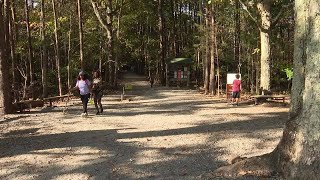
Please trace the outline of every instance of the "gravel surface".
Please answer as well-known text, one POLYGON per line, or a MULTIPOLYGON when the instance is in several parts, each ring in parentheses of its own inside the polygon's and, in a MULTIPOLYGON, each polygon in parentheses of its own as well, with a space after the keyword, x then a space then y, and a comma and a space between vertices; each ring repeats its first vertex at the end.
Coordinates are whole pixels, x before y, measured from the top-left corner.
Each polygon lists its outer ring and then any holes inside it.
POLYGON ((143 78, 132 76, 125 81, 133 85, 133 90, 126 92, 128 99, 120 102, 120 96, 107 96, 103 98, 103 103, 106 109, 102 115, 95 116, 94 106, 90 105, 88 118, 80 118, 81 108, 77 99, 72 100, 69 104, 67 112, 63 113, 63 104, 53 108, 32 109, 30 113, 10 115, 0 121, 0 179, 17 179, 21 180, 30 179, 98 179, 196 179, 209 179, 204 176, 219 167, 228 164, 233 157, 242 156, 247 157, 264 154, 273 150, 281 137, 284 122, 287 118, 288 108, 284 107, 278 107, 245 105, 237 107, 228 106, 223 100, 202 95, 196 91, 157 87, 151 89, 143 78))

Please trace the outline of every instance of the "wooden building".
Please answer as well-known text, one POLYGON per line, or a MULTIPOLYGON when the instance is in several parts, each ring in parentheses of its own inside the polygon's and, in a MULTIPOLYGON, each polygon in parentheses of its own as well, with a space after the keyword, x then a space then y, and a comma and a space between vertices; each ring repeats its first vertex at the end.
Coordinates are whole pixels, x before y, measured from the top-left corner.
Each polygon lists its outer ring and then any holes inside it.
POLYGON ((192 59, 190 58, 175 58, 170 60, 169 60, 167 64, 167 85, 172 86, 189 86, 190 84, 190 75, 192 71, 192 66, 194 63, 192 59))

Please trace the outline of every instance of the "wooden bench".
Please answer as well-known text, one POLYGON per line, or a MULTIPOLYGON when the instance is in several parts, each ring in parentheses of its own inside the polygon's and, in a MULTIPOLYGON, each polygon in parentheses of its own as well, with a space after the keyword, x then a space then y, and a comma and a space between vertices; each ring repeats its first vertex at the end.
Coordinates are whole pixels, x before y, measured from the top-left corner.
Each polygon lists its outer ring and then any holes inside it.
POLYGON ((52 107, 52 102, 57 100, 67 98, 72 96, 74 95, 69 94, 71 95, 66 94, 68 95, 56 96, 45 98, 42 100, 46 102, 47 101, 49 101, 49 106, 52 107))
POLYGON ((18 111, 22 112, 26 109, 28 109, 30 111, 31 108, 39 107, 43 107, 44 105, 44 101, 42 100, 24 100, 22 101, 21 101, 13 103, 14 108, 18 111))
POLYGON ((264 102, 268 99, 277 100, 282 100, 283 104, 285 101, 285 99, 289 96, 281 95, 257 95, 255 96, 251 96, 251 98, 254 98, 255 102, 256 105, 260 103, 258 102, 264 102))

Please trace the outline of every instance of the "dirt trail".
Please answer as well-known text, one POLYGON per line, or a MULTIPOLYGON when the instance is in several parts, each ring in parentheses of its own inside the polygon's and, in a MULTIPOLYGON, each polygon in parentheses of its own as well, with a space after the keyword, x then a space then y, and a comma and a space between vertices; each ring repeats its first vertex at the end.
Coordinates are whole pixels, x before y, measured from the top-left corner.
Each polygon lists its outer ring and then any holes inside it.
POLYGON ((103 98, 103 103, 106 109, 103 115, 95 116, 93 105, 89 109, 89 118, 80 118, 81 108, 78 100, 74 100, 74 105, 70 106, 67 114, 62 113, 63 107, 36 109, 27 114, 10 115, 0 121, 0 179, 94 179, 202 179, 206 178, 202 175, 210 173, 218 167, 227 164, 230 159, 237 156, 253 156, 272 151, 281 136, 283 125, 287 117, 288 108, 282 107, 248 106, 231 107, 221 100, 203 96, 192 90, 181 90, 158 87, 151 89, 143 77, 128 78, 133 74, 127 76, 126 82, 133 85, 132 95, 137 95, 130 101, 119 102, 117 96, 108 96, 103 98))

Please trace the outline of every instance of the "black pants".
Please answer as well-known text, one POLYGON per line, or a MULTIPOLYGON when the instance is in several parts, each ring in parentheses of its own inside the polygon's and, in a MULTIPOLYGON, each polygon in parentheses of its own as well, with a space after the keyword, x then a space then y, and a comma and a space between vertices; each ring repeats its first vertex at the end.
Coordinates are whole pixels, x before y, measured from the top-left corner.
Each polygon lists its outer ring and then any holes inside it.
POLYGON ((90 93, 85 95, 80 95, 83 107, 83 113, 87 113, 87 105, 89 101, 90 95, 90 93))
POLYGON ((101 101, 103 95, 102 91, 98 91, 100 92, 95 92, 94 91, 93 96, 95 107, 97 111, 98 112, 102 113, 103 111, 103 109, 101 101), (98 106, 99 104, 99 108, 98 106), (99 109, 100 107, 100 111, 99 109))

